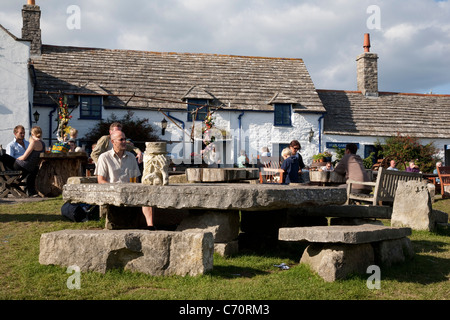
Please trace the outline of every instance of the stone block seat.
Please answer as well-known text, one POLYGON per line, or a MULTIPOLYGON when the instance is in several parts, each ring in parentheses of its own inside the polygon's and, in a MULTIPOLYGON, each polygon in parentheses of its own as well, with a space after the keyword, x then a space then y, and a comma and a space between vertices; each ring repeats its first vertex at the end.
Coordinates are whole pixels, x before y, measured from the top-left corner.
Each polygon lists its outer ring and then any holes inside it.
POLYGON ((408 237, 411 233, 411 228, 398 228, 369 224, 361 225, 344 225, 326 226, 279 228, 279 240, 286 241, 306 241, 310 243, 303 253, 300 262, 309 265, 313 271, 317 272, 325 281, 330 282, 345 278, 352 273, 366 273, 369 266, 374 264, 382 267, 388 267, 395 263, 403 262, 414 255, 410 241, 408 237))
POLYGON ((183 276, 188 275, 192 276, 201 275, 213 269, 214 238, 212 234, 207 232, 181 232, 134 230, 63 230, 41 234, 39 262, 44 265, 78 266, 82 272, 91 271, 103 273, 112 269, 121 269, 158 276, 178 275, 183 276))

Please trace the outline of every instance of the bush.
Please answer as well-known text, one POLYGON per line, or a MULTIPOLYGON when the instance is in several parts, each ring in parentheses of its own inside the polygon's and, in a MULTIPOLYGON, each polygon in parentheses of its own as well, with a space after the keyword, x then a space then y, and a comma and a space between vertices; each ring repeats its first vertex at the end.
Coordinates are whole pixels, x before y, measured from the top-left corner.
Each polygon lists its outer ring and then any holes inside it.
POLYGON ((84 136, 83 140, 89 141, 89 146, 98 141, 101 136, 109 134, 109 128, 112 122, 118 122, 122 124, 123 128, 123 132, 125 133, 127 138, 131 139, 136 147, 140 148, 141 150, 145 150, 145 142, 155 141, 159 140, 158 136, 154 134, 154 130, 152 126, 147 122, 150 121, 146 118, 134 120, 133 117, 134 113, 132 111, 128 111, 126 115, 122 119, 118 119, 114 113, 104 121, 102 120, 95 125, 90 131, 89 133, 84 136))
POLYGON ((377 144, 382 148, 382 154, 384 158, 393 159, 399 164, 403 164, 405 169, 408 165, 409 161, 413 160, 422 172, 432 172, 435 167, 437 150, 431 142, 425 145, 421 145, 418 138, 405 135, 401 135, 397 132, 397 136, 386 138, 384 144, 377 142, 377 144))

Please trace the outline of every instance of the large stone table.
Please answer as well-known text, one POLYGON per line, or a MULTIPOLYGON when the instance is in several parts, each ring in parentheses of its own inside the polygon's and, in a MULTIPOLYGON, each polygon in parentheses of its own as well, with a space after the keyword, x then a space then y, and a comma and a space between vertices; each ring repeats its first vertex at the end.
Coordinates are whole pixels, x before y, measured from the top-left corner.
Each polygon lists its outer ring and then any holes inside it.
POLYGON ((282 209, 306 206, 322 206, 336 204, 343 204, 346 200, 346 188, 322 187, 305 185, 253 184, 228 183, 220 184, 211 183, 195 184, 174 184, 163 186, 146 185, 137 183, 109 184, 97 184, 65 184, 63 191, 63 199, 72 202, 77 202, 101 205, 126 206, 138 207, 147 206, 172 209, 201 209, 224 210, 239 210, 254 211, 282 209))
MULTIPOLYGON (((143 185, 138 183, 108 184, 84 183, 80 184, 66 184, 63 189, 63 199, 75 203, 83 203, 94 204, 107 207, 106 229, 129 229, 142 227, 144 222, 140 207, 145 206, 155 207, 155 221, 159 215, 168 215, 177 212, 183 217, 178 224, 177 231, 197 231, 202 230, 214 233, 215 249, 225 255, 237 251, 237 240, 242 224, 255 218, 260 222, 263 217, 271 219, 266 224, 278 228, 277 222, 286 210, 304 207, 338 205, 345 203, 346 199, 346 188, 312 186, 301 184, 292 185, 264 184, 218 183, 171 184, 166 186, 143 185)), ((255 225, 252 221, 246 225, 255 225)))

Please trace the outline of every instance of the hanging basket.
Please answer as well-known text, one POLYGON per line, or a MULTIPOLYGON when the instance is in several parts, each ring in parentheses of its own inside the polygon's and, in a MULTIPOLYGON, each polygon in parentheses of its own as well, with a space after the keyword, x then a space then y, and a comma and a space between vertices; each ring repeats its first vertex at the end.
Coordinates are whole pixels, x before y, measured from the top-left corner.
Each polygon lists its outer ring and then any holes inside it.
POLYGON ((69 145, 67 143, 61 142, 56 142, 52 147, 52 153, 67 153, 70 149, 69 145))

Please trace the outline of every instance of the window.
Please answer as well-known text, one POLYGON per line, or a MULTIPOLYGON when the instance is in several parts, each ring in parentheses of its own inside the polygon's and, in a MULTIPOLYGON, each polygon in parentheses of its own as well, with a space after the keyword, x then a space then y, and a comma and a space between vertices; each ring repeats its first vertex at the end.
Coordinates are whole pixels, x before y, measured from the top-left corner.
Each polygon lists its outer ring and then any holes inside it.
POLYGON ((274 104, 274 125, 279 126, 291 126, 291 105, 289 104, 274 104))
POLYGON ((196 121, 204 121, 207 115, 209 108, 207 107, 202 107, 202 105, 206 105, 208 104, 208 100, 204 99, 188 99, 188 114, 187 121, 191 121, 195 118, 196 121), (198 110, 197 114, 193 113, 192 112, 199 108, 201 108, 202 109, 198 110))
POLYGON ((101 119, 102 113, 102 97, 100 96, 80 96, 80 118, 83 119, 101 119))

